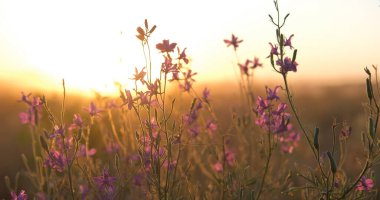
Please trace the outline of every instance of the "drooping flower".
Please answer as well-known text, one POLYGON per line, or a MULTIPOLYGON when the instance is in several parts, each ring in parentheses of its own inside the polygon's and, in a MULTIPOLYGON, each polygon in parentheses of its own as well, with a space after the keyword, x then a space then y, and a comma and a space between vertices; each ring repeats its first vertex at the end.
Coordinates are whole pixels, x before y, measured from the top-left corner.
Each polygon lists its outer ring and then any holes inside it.
POLYGON ((162 43, 158 43, 156 46, 157 49, 161 51, 161 53, 165 53, 166 51, 166 53, 173 52, 175 47, 176 47, 177 43, 169 43, 169 40, 163 40, 163 42, 162 43))
POLYGON ((18 195, 13 191, 11 192, 11 196, 12 200, 27 200, 27 198, 28 200, 27 195, 24 190, 21 190, 19 194, 18 195))
POLYGON ((374 186, 374 181, 372 179, 368 178, 367 178, 364 176, 363 175, 357 185, 357 190, 360 191, 370 191, 374 186))
POLYGON ((237 38, 233 33, 231 39, 232 40, 228 40, 226 39, 223 41, 227 44, 227 48, 228 47, 232 45, 234 48, 235 51, 239 46, 239 43, 243 42, 243 40, 238 40, 238 36, 237 38))
POLYGON ((291 36, 284 41, 284 46, 289 46, 291 50, 292 48, 293 50, 292 41, 291 43, 292 38, 294 35, 293 33, 291 36))

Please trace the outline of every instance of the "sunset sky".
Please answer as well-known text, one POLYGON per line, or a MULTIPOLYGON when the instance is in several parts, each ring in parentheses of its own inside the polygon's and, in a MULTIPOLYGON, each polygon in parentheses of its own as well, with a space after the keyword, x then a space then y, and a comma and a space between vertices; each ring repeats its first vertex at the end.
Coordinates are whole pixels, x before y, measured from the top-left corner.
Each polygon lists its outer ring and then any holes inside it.
MULTIPOLYGON (((215 82, 234 79, 232 67, 235 61, 232 48, 227 48, 222 39, 230 39, 232 32, 244 41, 238 51, 240 62, 244 62, 248 58, 259 57, 264 64, 264 68, 257 70, 256 78, 262 81, 272 80, 276 76, 270 66, 269 60, 264 58, 270 53, 268 43, 275 40, 275 28, 269 21, 268 14, 275 14, 273 1, 267 0, 203 1, 199 0, 187 1, 177 0, 117 1, 89 1, 67 0, 63 1, 41 0, 0 0, 0 80, 11 81, 19 84, 52 87, 58 87, 61 79, 65 78, 68 86, 80 90, 87 91, 91 89, 103 90, 107 86, 112 86, 114 81, 121 81, 127 85, 135 67, 141 68, 145 65, 141 44, 136 38, 136 27, 143 25, 146 18, 151 25, 156 24, 157 28, 153 35, 151 44, 155 44, 165 39, 178 43, 179 47, 187 49, 187 53, 192 59, 192 68, 199 73, 198 78, 201 82, 207 80, 215 82)), ((298 50, 299 73, 290 75, 292 80, 304 81, 308 80, 317 83, 357 82, 364 77, 363 68, 372 64, 380 64, 380 0, 279 0, 282 15, 291 13, 284 31, 286 35, 294 34, 293 44, 298 50)), ((153 61, 157 66, 162 61, 156 49, 152 47, 153 61)))

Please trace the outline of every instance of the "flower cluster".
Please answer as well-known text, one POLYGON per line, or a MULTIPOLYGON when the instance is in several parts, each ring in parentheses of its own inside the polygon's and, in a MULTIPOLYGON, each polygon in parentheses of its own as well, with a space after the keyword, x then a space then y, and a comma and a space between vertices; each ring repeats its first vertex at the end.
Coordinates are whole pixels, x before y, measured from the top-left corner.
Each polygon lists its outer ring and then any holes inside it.
POLYGON ((274 134, 276 138, 278 138, 281 143, 283 152, 292 153, 293 149, 297 144, 300 139, 299 133, 293 131, 292 124, 290 123, 291 113, 286 112, 287 104, 279 101, 280 99, 278 93, 281 88, 280 86, 276 86, 273 90, 267 87, 266 88, 266 98, 259 96, 258 97, 256 102, 257 106, 256 110, 258 117, 256 120, 256 124, 270 133, 274 134))
POLYGON ((295 48, 292 45, 292 39, 295 35, 293 33, 289 38, 281 39, 282 43, 281 45, 280 43, 280 49, 281 51, 279 53, 278 46, 276 45, 271 44, 273 43, 269 43, 270 47, 271 48, 269 57, 271 58, 272 65, 274 65, 274 57, 276 57, 275 65, 280 67, 279 72, 285 75, 286 74, 290 71, 297 72, 297 68, 298 64, 295 60, 296 58, 296 49, 293 54, 293 58, 291 58, 287 56, 285 56, 284 49, 286 47, 287 47, 291 50, 295 48))
POLYGON ((31 98, 31 94, 25 95, 23 92, 22 95, 20 102, 21 102, 25 103, 28 107, 27 111, 19 113, 19 117, 22 124, 29 124, 30 126, 34 126, 38 125, 39 119, 40 121, 42 108, 43 103, 40 97, 36 96, 32 96, 31 98))

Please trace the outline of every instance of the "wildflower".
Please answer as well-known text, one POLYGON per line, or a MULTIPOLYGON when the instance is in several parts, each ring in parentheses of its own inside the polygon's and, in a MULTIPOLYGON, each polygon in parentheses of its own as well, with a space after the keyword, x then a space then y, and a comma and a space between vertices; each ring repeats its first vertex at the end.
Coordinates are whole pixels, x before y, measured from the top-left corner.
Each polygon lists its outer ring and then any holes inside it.
POLYGON ((106 169, 104 169, 101 176, 95 177, 93 178, 97 186, 100 191, 109 190, 113 190, 115 186, 114 185, 116 181, 116 178, 109 175, 109 171, 106 169))
POLYGON ((33 126, 35 125, 34 120, 35 122, 34 118, 35 116, 30 112, 20 112, 19 115, 19 117, 21 124, 31 124, 33 126))
POLYGON ((259 58, 255 57, 254 56, 253 65, 251 68, 253 68, 253 69, 257 67, 261 67, 262 65, 263 64, 259 62, 259 58))
POLYGON ((188 133, 189 131, 190 136, 194 137, 198 136, 199 132, 200 134, 200 129, 198 125, 196 125, 188 129, 188 133))
POLYGON ((221 162, 219 161, 218 161, 214 164, 212 165, 214 166, 212 166, 215 171, 219 173, 223 171, 223 166, 221 162))
POLYGON ((96 154, 96 152, 97 152, 95 148, 88 149, 87 150, 86 145, 82 144, 80 147, 78 156, 82 156, 84 157, 88 156, 92 156, 96 154))
POLYGON ((115 99, 112 99, 106 102, 106 108, 109 109, 113 109, 118 108, 118 106, 115 99))
POLYGON ((364 191, 362 190, 369 191, 374 187, 374 181, 372 179, 368 178, 367 178, 364 176, 363 175, 357 185, 357 190, 360 191, 364 191))
POLYGON ((19 194, 18 195, 14 192, 12 190, 11 195, 12 200, 26 200, 28 199, 26 194, 24 190, 21 190, 19 194))
POLYGON ((290 57, 285 57, 283 64, 282 61, 280 59, 276 61, 276 65, 281 66, 281 72, 285 74, 289 71, 297 72, 297 67, 298 63, 297 62, 293 62, 290 57))
POLYGON ((166 74, 170 73, 171 72, 178 72, 177 68, 177 64, 173 65, 172 63, 172 59, 168 57, 164 56, 165 60, 164 64, 163 62, 161 66, 161 71, 165 73, 166 74))
POLYGON ((133 179, 133 183, 134 185, 139 187, 142 186, 143 176, 138 174, 137 174, 135 175, 134 175, 133 179))
POLYGON ((145 70, 144 72, 145 67, 139 72, 137 68, 135 66, 135 71, 134 78, 132 78, 132 80, 139 81, 143 84, 145 83, 144 78, 146 74, 145 70))
POLYGON ((228 149, 226 149, 225 152, 224 157, 228 165, 231 166, 235 163, 235 154, 232 150, 228 149))
POLYGON ((233 45, 235 52, 238 46, 239 48, 239 43, 243 42, 243 40, 238 40, 238 37, 234 36, 234 34, 232 34, 231 40, 224 39, 226 40, 223 41, 227 44, 227 48, 228 47, 232 45, 232 47, 233 45))
POLYGON ((241 74, 245 74, 245 75, 249 76, 248 70, 249 68, 248 69, 250 62, 251 64, 251 61, 247 59, 245 63, 243 64, 238 63, 240 64, 238 64, 241 72, 241 74))
POLYGON ((189 61, 187 57, 186 56, 186 52, 185 54, 186 49, 185 47, 181 53, 180 54, 180 50, 177 46, 178 53, 179 55, 178 60, 183 60, 187 65, 189 62, 189 61))
POLYGON ((160 83, 159 79, 155 79, 157 80, 153 83, 149 83, 148 82, 147 87, 149 91, 150 96, 151 95, 155 95, 158 94, 159 85, 160 83))
POLYGON ((49 152, 48 156, 45 161, 45 166, 49 166, 50 167, 58 172, 63 172, 63 171, 65 167, 66 160, 60 152, 53 149, 49 152))
POLYGON ((166 53, 173 52, 175 47, 176 47, 177 44, 175 43, 171 43, 170 45, 169 40, 163 40, 163 42, 162 43, 158 43, 156 46, 157 49, 161 51, 161 53, 165 53, 166 51, 166 53))
POLYGON ((179 81, 180 80, 179 76, 179 72, 177 71, 173 72, 172 73, 172 77, 169 81, 169 82, 176 81, 174 80, 179 81))
POLYGON ((206 129, 209 135, 212 136, 217 129, 217 127, 216 123, 212 122, 214 121, 209 120, 206 125, 206 129))
POLYGON ((79 186, 79 192, 81 196, 81 199, 87 199, 87 197, 89 194, 90 190, 88 186, 83 184, 82 184, 80 185, 79 186))
POLYGON ((352 131, 352 127, 348 125, 344 125, 341 130, 340 138, 342 139, 346 139, 350 136, 352 131))
POLYGON ((266 92, 268 101, 269 100, 279 100, 279 98, 277 94, 279 90, 281 87, 282 86, 277 86, 273 89, 275 90, 273 90, 268 87, 266 87, 266 92))
POLYGON ((206 88, 205 87, 202 93, 202 97, 204 101, 208 102, 209 101, 210 91, 206 88))
POLYGON ((173 170, 176 165, 177 165, 177 161, 175 160, 173 161, 169 164, 168 160, 165 160, 163 164, 164 167, 170 169, 168 170, 173 170))
POLYGON ((73 123, 74 124, 79 127, 81 127, 83 125, 83 121, 80 115, 78 114, 74 114, 73 123))
POLYGON ((91 102, 89 108, 86 109, 89 113, 91 117, 97 116, 100 112, 102 112, 101 110, 97 109, 96 104, 93 102, 91 102))
POLYGON ((126 97, 125 99, 124 95, 122 96, 124 103, 123 105, 127 104, 128 105, 128 109, 131 110, 133 106, 134 102, 134 98, 133 100, 130 90, 125 90, 126 97))
POLYGON ((273 43, 269 43, 270 47, 271 45, 271 50, 270 54, 275 55, 279 55, 278 50, 278 46, 276 45, 271 44, 273 43))
POLYGON ((292 41, 291 43, 292 38, 294 35, 293 33, 291 36, 284 41, 284 46, 289 46, 291 50, 292 48, 293 50, 292 41))

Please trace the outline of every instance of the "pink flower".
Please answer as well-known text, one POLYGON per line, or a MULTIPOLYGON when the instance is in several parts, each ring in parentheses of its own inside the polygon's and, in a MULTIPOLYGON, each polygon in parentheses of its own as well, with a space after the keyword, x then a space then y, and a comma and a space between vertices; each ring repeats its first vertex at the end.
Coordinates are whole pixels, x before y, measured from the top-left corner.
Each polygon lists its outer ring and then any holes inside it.
POLYGON ((208 102, 209 100, 210 92, 211 91, 207 89, 209 88, 204 88, 203 92, 202 93, 202 97, 204 101, 208 102))
POLYGON ((45 165, 50 167, 58 172, 63 172, 64 168, 65 168, 66 160, 60 152, 53 149, 49 152, 49 156, 46 158, 44 166, 45 165))
POLYGON ((370 191, 374 186, 374 181, 372 179, 368 178, 367 178, 364 176, 362 176, 360 181, 358 182, 357 186, 357 190, 360 191, 370 191))
POLYGON ((292 48, 293 50, 292 41, 291 43, 292 38, 294 35, 293 33, 291 36, 284 41, 284 46, 289 46, 291 50, 292 48))
POLYGON ((263 64, 259 62, 259 58, 255 57, 254 56, 253 65, 251 68, 253 68, 253 69, 257 67, 261 67, 262 65, 263 64))
POLYGON ((14 200, 26 200, 28 199, 26 194, 24 190, 21 190, 19 194, 18 195, 14 192, 12 190, 11 195, 11 199, 14 200))
POLYGON ((214 121, 209 120, 206 125, 206 129, 209 135, 212 136, 215 132, 217 130, 217 126, 216 123, 212 122, 214 121))
POLYGON ((123 105, 127 105, 126 104, 128 105, 128 109, 131 110, 133 106, 134 102, 134 98, 133 100, 130 90, 125 90, 125 92, 126 98, 123 93, 121 97, 123 99, 124 103, 123 105))
POLYGON ((278 50, 278 49, 277 45, 272 46, 274 45, 271 43, 268 44, 271 46, 271 50, 270 54, 275 55, 279 55, 278 50))
POLYGON ((251 61, 247 59, 245 63, 243 64, 238 63, 240 64, 238 64, 241 72, 241 74, 245 74, 245 75, 249 76, 248 69, 249 69, 249 65, 251 62, 251 61))
POLYGON ((234 36, 234 34, 232 34, 231 40, 224 39, 226 40, 223 41, 227 44, 227 48, 228 47, 232 45, 232 47, 233 45, 235 52, 238 46, 239 48, 239 43, 243 42, 243 40, 238 40, 238 37, 234 36))
POLYGON ((219 173, 223 171, 223 166, 221 162, 219 161, 218 161, 214 164, 213 165, 213 169, 217 172, 219 173))
POLYGON ((88 111, 90 115, 90 116, 95 117, 93 116, 98 116, 99 113, 102 112, 101 110, 97 109, 96 104, 93 102, 91 102, 89 108, 85 109, 88 111))
POLYGON ((134 78, 132 78, 132 80, 139 81, 143 84, 145 83, 144 78, 146 74, 145 70, 144 72, 145 67, 139 72, 137 68, 135 66, 135 71, 134 78))
POLYGON ((171 43, 170 45, 169 40, 163 40, 163 42, 162 43, 158 43, 156 46, 157 49, 161 51, 161 53, 165 53, 166 51, 166 53, 173 52, 175 47, 176 47, 177 44, 175 43, 171 43))
POLYGON ((189 62, 189 61, 187 57, 186 58, 186 53, 185 52, 186 48, 185 47, 181 53, 180 54, 180 50, 177 46, 178 53, 179 55, 178 60, 183 60, 187 65, 189 62))

